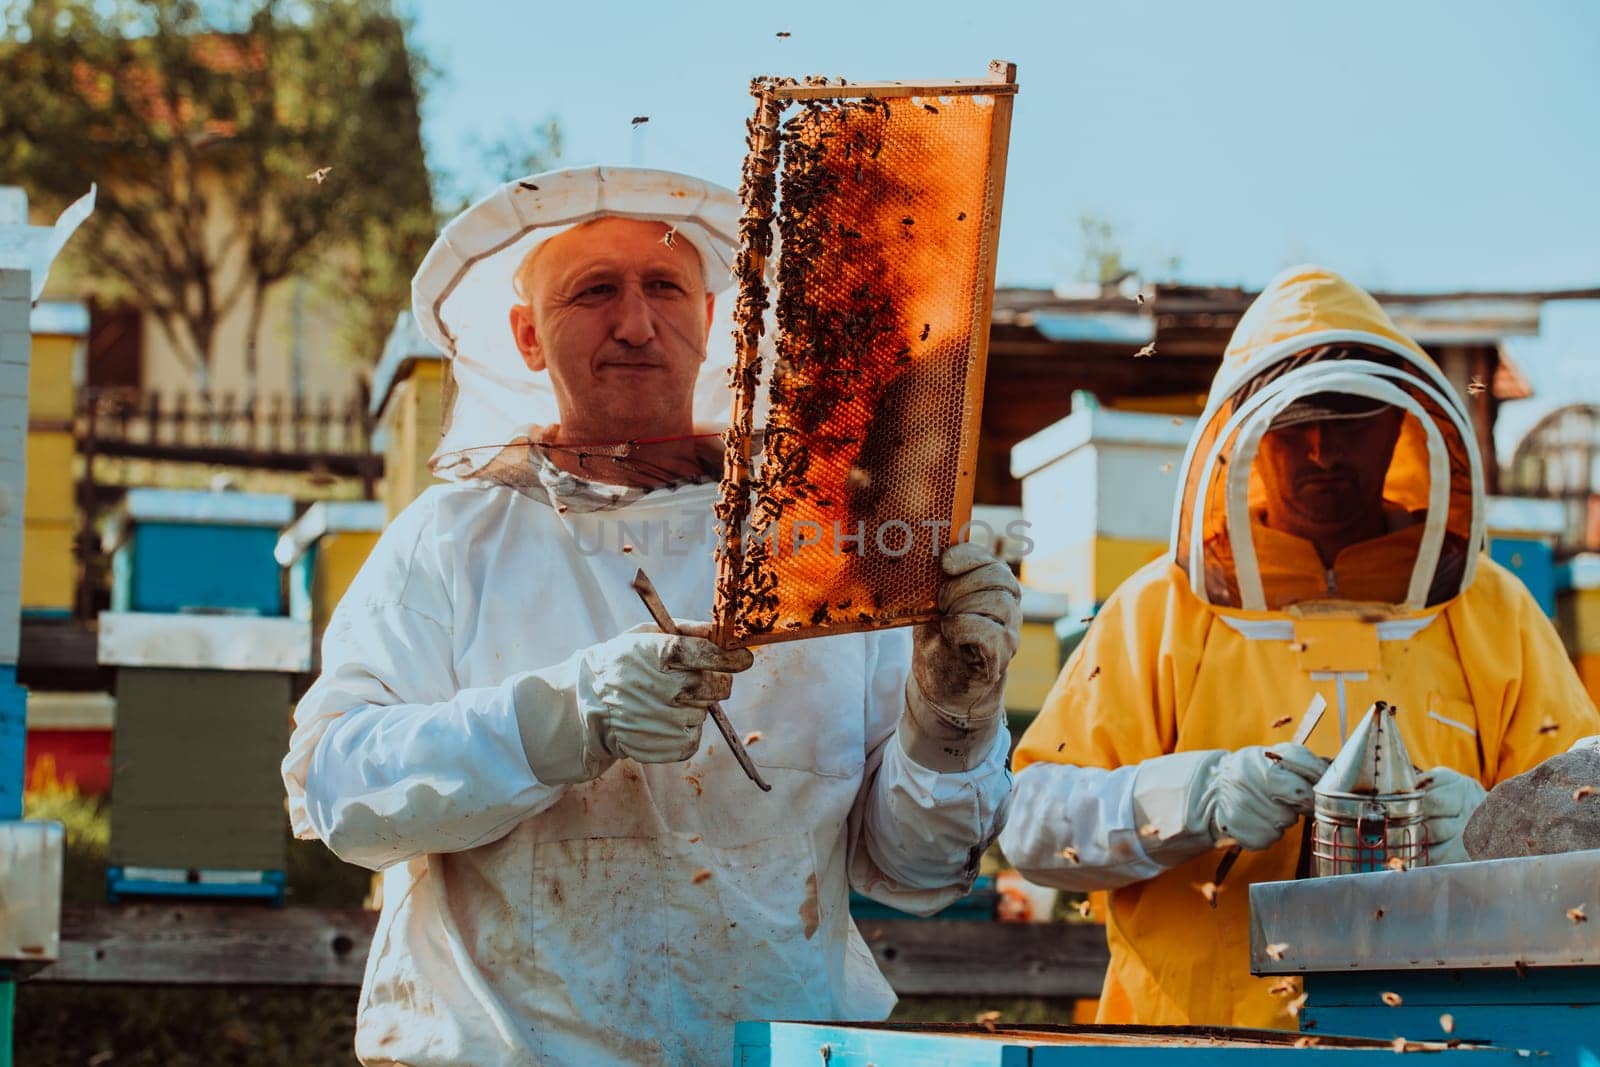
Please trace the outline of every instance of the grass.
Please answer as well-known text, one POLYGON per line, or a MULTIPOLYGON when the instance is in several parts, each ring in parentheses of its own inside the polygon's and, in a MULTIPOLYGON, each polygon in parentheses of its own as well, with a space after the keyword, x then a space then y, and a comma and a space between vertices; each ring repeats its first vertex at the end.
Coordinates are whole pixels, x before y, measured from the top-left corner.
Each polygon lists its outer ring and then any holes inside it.
MULTIPOLYGON (((28 1067, 301 1067, 352 1065, 357 991, 352 988, 322 989, 86 985, 22 982, 16 990, 15 1063, 28 1067)), ((28 793, 26 816, 63 822, 67 833, 63 897, 68 904, 103 903, 110 826, 107 804, 46 781, 28 793)), ((286 875, 291 907, 360 907, 368 889, 369 872, 342 863, 317 842, 290 841, 286 875)), ((999 1011, 1003 1023, 1071 1022, 1072 1001, 960 997, 902 998, 891 1019, 909 1022, 975 1022, 982 1013, 999 1011)))

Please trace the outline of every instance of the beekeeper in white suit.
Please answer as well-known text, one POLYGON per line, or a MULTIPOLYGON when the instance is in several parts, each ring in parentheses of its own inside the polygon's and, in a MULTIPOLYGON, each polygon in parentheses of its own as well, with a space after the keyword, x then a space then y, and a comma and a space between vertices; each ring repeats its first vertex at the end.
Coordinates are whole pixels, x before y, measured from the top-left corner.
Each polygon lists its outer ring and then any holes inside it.
POLYGON ((709 533, 721 464, 716 430, 726 421, 726 357, 707 360, 716 292, 727 288, 739 205, 731 192, 677 173, 589 167, 513 181, 448 224, 414 279, 414 314, 449 357, 457 393, 434 467, 444 478, 395 519, 333 616, 324 641, 322 675, 300 703, 284 772, 295 833, 321 839, 344 860, 384 871, 384 902, 360 996, 356 1051, 365 1064, 729 1063, 738 1019, 885 1017, 895 1000, 847 913, 850 888, 910 912, 931 913, 966 891, 1002 821, 1010 785, 1000 692, 1019 629, 1018 589, 1007 568, 970 544, 945 551, 940 624, 725 651, 701 636, 667 637, 652 627, 629 582, 642 565, 676 616, 709 618, 715 567, 709 533), (719 698, 773 790, 759 792, 703 717, 719 698))

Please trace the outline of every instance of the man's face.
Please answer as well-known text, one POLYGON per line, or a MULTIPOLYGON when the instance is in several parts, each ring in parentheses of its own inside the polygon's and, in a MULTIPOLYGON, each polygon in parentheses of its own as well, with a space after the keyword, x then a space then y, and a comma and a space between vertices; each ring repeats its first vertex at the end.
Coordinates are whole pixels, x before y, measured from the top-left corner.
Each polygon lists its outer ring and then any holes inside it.
POLYGON ((660 222, 605 217, 556 236, 539 248, 523 276, 527 303, 511 308, 512 332, 530 370, 549 372, 561 413, 562 435, 566 440, 606 444, 640 437, 685 434, 691 431, 693 386, 705 354, 714 298, 706 292, 699 255, 686 240, 663 241, 669 227, 660 222))
POLYGON ((1269 431, 1261 440, 1257 462, 1268 489, 1270 523, 1292 533, 1311 536, 1357 525, 1374 517, 1374 510, 1381 507, 1383 486, 1405 415, 1399 408, 1386 406, 1368 417, 1305 422, 1269 431))

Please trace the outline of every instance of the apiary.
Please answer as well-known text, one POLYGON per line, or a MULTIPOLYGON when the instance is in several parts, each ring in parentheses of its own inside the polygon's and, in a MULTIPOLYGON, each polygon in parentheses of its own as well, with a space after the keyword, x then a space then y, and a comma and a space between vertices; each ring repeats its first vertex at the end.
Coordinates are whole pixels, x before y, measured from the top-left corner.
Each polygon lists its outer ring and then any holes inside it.
POLYGON ((1301 976, 1307 999, 1299 1014, 1303 1031, 1360 1035, 1381 1039, 1482 1042, 1537 1050, 1550 1067, 1590 1067, 1600 1060, 1600 925, 1589 918, 1600 913, 1600 849, 1252 885, 1250 889, 1252 973, 1301 976))

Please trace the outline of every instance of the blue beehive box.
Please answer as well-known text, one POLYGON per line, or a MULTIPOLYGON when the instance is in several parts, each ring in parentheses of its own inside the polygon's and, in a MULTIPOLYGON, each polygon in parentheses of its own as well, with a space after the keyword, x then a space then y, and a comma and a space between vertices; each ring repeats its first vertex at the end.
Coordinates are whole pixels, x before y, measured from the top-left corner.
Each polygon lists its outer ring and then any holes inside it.
POLYGON ((182 490, 132 489, 107 536, 113 560, 112 610, 120 612, 172 613, 219 613, 278 617, 285 614, 281 571, 273 553, 281 529, 293 519, 293 503, 287 496, 182 490))

